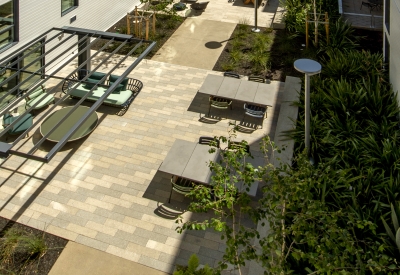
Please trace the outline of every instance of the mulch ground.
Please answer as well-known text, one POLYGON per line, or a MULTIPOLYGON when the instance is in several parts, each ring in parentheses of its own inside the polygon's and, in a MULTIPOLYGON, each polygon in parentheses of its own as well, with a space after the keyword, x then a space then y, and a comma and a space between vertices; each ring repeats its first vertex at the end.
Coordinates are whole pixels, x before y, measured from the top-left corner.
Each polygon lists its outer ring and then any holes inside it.
MULTIPOLYGON (((299 36, 291 40, 292 47, 288 49, 287 39, 282 38, 286 35, 284 30, 273 30, 271 34, 275 37, 270 50, 270 68, 263 75, 257 74, 271 80, 284 81, 287 75, 300 77, 304 76, 293 68, 293 63, 297 58, 304 58, 300 49, 304 49, 303 45, 305 44, 304 38, 299 36)), ((354 34, 360 38, 358 50, 367 50, 373 53, 382 53, 383 37, 382 31, 376 31, 361 29, 355 29, 354 34)), ((230 57, 230 53, 232 49, 231 41, 235 32, 233 32, 232 36, 226 44, 224 49, 221 54, 213 69, 215 71, 219 71, 223 72, 222 65, 229 62, 230 57)), ((234 71, 241 75, 255 75, 252 71, 252 67, 248 65, 248 62, 241 62, 241 66, 239 65, 234 71)), ((242 52, 248 51, 247 45, 243 47, 242 52)), ((266 28, 260 28, 261 32, 265 32, 266 28)), ((251 26, 249 26, 249 33, 251 34, 251 26)), ((251 35, 247 37, 251 39, 251 35)))
POLYGON ((33 236, 43 237, 45 243, 47 247, 47 251, 42 257, 26 260, 30 256, 17 253, 12 259, 12 261, 5 262, 2 260, 0 264, 0 274, 3 275, 19 274, 30 275, 43 275, 48 274, 54 264, 68 242, 66 239, 23 225, 4 218, 0 217, 0 238, 3 239, 5 232, 11 228, 21 230, 29 236, 35 235, 33 236))
MULTIPOLYGON (((152 29, 152 22, 150 19, 149 36, 149 40, 157 42, 154 48, 150 51, 146 57, 146 59, 151 59, 156 53, 165 43, 186 19, 182 17, 173 17, 169 15, 161 14, 156 14, 156 21, 155 34, 153 34, 152 29)), ((126 34, 127 32, 127 24, 126 15, 115 24, 108 29, 107 32, 126 34)), ((133 43, 128 43, 118 51, 118 54, 126 54, 135 46, 137 42, 131 42, 133 43)), ((98 50, 108 41, 100 39, 97 43, 93 44, 92 49, 98 50)), ((106 52, 112 52, 121 43, 117 42, 110 47, 103 50, 106 52)), ((147 46, 147 44, 138 49, 132 56, 139 56, 142 52, 147 46)), ((146 25, 142 24, 141 29, 141 35, 140 39, 145 39, 145 26, 146 25)), ((134 33, 134 26, 132 22, 130 25, 130 34, 136 37, 134 33)))

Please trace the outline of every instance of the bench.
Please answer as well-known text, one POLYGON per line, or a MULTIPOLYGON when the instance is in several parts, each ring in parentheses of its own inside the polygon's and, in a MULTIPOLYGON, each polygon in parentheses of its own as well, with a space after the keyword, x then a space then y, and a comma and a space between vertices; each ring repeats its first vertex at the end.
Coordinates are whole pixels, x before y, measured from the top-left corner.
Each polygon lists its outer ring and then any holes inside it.
MULTIPOLYGON (((72 98, 80 99, 90 92, 93 87, 97 86, 85 100, 90 101, 97 101, 106 91, 120 76, 115 75, 111 75, 101 84, 102 80, 106 74, 99 72, 92 72, 85 70, 79 70, 79 72, 72 75, 70 79, 66 79, 63 84, 62 91, 67 94, 72 98), (89 74, 92 74, 84 81, 82 81, 77 87, 76 84, 83 78, 89 74)), ((103 104, 106 105, 122 108, 118 115, 122 115, 126 112, 133 100, 141 90, 143 86, 142 82, 136 79, 129 78, 125 78, 117 88, 104 100, 103 104)))

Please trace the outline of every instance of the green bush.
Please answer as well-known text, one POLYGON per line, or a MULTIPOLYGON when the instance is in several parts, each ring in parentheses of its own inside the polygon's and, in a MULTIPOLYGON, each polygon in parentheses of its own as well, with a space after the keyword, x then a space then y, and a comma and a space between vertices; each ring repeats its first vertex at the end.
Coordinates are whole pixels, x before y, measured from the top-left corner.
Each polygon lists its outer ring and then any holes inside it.
POLYGON ((323 76, 335 80, 344 79, 353 82, 363 81, 363 79, 377 79, 380 81, 385 81, 386 77, 386 73, 383 67, 383 56, 380 54, 371 54, 370 52, 353 50, 346 52, 344 52, 338 49, 332 49, 327 52, 327 56, 321 60, 323 70, 322 71, 323 76))
POLYGON ((203 268, 199 268, 199 259, 194 253, 190 258, 188 262, 188 266, 178 266, 176 271, 172 274, 175 275, 212 275, 213 273, 211 268, 207 265, 206 264, 203 268))
POLYGON ((329 26, 329 44, 326 39, 326 35, 325 28, 320 33, 321 37, 320 38, 320 47, 319 52, 328 52, 332 50, 343 51, 341 52, 353 50, 360 44, 358 44, 359 38, 354 35, 354 30, 351 25, 339 18, 336 22, 331 23, 329 26))

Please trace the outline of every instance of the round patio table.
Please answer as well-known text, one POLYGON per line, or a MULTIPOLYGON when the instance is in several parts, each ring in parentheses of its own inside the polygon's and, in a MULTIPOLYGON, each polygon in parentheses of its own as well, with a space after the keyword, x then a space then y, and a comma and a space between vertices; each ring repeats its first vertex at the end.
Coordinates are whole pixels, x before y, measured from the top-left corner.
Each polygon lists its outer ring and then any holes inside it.
MULTIPOLYGON (((72 113, 71 113, 67 119, 61 123, 59 127, 47 137, 47 140, 54 142, 59 142, 62 138, 71 128, 89 109, 90 107, 80 106, 72 113)), ((98 123, 98 117, 96 111, 89 116, 89 117, 77 130, 68 140, 68 142, 74 141, 82 138, 86 136, 92 132, 96 127, 98 123)), ((40 127, 40 132, 43 137, 59 122, 62 118, 66 116, 69 111, 74 107, 72 106, 70 107, 66 107, 57 111, 53 113, 48 117, 44 120, 40 127)))

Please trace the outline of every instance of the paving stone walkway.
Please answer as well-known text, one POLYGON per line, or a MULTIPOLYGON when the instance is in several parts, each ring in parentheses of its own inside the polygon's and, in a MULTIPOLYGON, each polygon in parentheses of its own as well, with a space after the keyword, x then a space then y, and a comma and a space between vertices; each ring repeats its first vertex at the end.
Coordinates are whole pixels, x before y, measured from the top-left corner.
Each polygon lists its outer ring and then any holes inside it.
MULTIPOLYGON (((228 118, 208 123, 202 122, 202 118, 208 110, 208 97, 196 94, 207 74, 221 74, 217 72, 145 60, 129 75, 144 82, 144 87, 124 116, 117 116, 115 108, 103 106, 98 109, 100 123, 93 133, 83 140, 69 143, 47 164, 12 156, 0 163, 0 215, 76 242, 171 274, 176 264, 185 264, 192 253, 197 253, 202 264, 213 266, 221 259, 226 244, 213 231, 191 231, 181 234, 175 232, 175 218, 181 214, 186 218, 206 219, 208 215, 193 215, 185 211, 189 201, 177 193, 173 194, 171 204, 167 203, 170 190, 170 176, 156 171, 176 138, 195 141, 202 135, 228 135, 228 121, 239 122, 242 118, 242 104, 234 103, 233 112, 213 111, 213 115, 228 118)), ((250 133, 239 133, 237 139, 244 139, 248 141, 254 156, 263 164, 264 159, 259 149, 258 143, 264 135, 269 134, 273 137, 284 83, 276 96, 276 100, 268 110, 268 118, 264 121, 263 128, 250 133)), ((40 138, 40 133, 36 130, 20 149, 40 138)), ((123 63, 114 74, 121 74, 130 61, 123 63)), ((37 154, 45 155, 49 145, 44 144, 37 154)), ((76 104, 75 100, 69 99, 64 104, 76 104)), ((107 63, 101 70, 108 71, 107 63)), ((63 71, 64 76, 68 74, 68 69, 63 71)), ((246 226, 255 226, 248 221, 246 226)))

